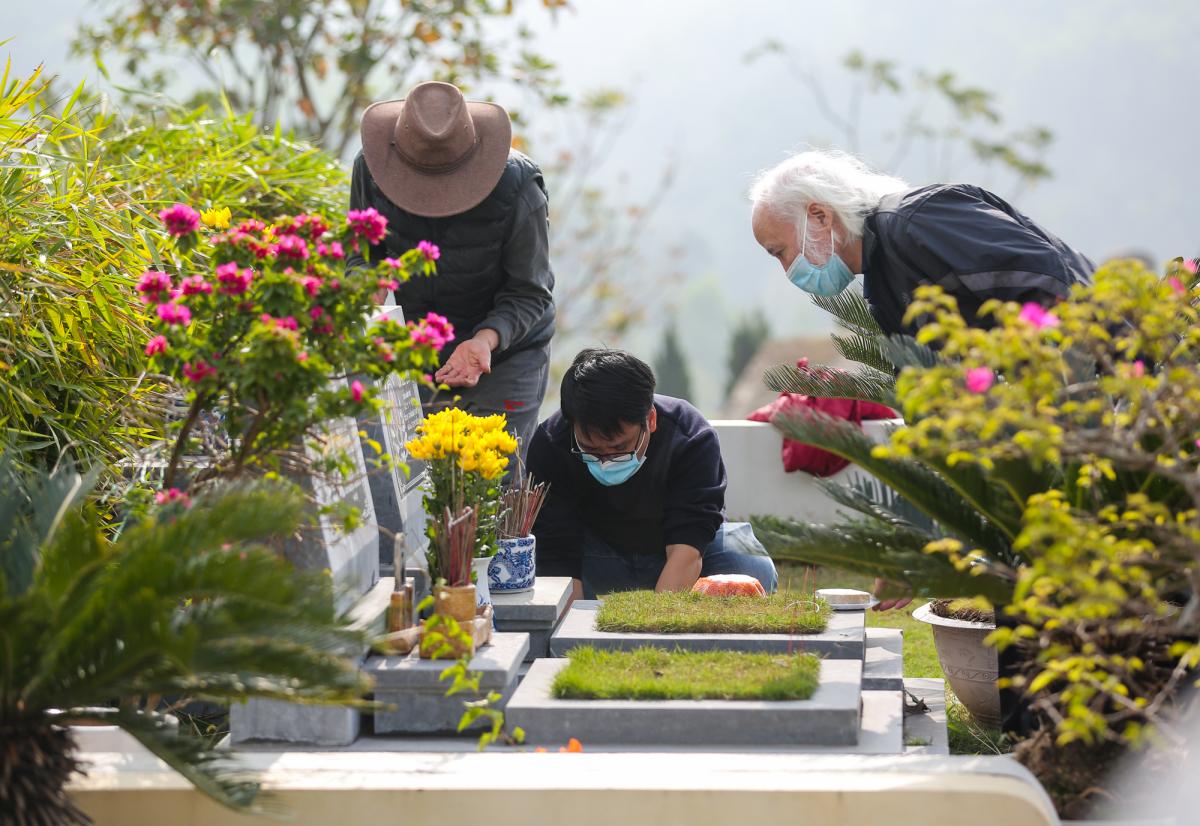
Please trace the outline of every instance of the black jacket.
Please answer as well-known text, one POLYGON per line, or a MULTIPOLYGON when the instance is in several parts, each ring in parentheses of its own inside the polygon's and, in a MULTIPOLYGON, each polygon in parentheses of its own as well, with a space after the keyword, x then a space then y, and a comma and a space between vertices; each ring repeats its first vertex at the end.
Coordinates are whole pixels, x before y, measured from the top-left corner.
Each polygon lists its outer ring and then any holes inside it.
POLYGON ((669 544, 687 544, 702 551, 711 543, 723 520, 726 473, 716 432, 697 409, 684 400, 656 394, 657 428, 650 438, 644 465, 624 484, 606 487, 595 480, 581 460, 570 452, 573 444, 570 425, 558 411, 538 427, 529 445, 526 467, 536 480, 550 483, 550 491, 533 531, 537 541, 536 563, 538 576, 581 576, 581 537, 587 529, 621 554, 661 556, 669 544))
MULTIPOLYGON (((446 316, 455 327, 455 341, 440 354, 444 364, 457 345, 485 327, 495 330, 501 339, 492 359, 495 364, 515 352, 547 345, 555 332, 554 276, 548 259, 548 201, 541 171, 530 159, 514 150, 496 187, 480 204, 463 213, 438 219, 411 214, 392 203, 374 182, 361 151, 353 164, 350 210, 373 207, 389 221, 386 239, 371 249, 371 261, 398 256, 426 239, 441 248, 435 277, 415 276, 396 290, 395 299, 411 321, 433 312, 446 316)), ((364 258, 356 253, 348 258, 349 267, 363 264, 364 258)))
POLYGON ((886 334, 915 333, 915 326, 903 324, 904 313, 918 284, 937 284, 954 296, 968 325, 988 326, 988 319, 977 320, 978 308, 989 299, 1050 304, 1065 297, 1073 283, 1089 283, 1095 267, 1092 262, 992 193, 975 186, 957 184, 928 186, 887 196, 865 220, 863 240, 864 295, 874 317, 886 334))

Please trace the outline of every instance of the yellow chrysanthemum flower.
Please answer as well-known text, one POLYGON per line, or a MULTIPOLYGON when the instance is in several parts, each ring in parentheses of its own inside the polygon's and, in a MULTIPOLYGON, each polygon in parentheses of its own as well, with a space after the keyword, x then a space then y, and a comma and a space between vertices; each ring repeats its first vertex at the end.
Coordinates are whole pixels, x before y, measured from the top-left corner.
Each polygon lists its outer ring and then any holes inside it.
POLYGON ((226 229, 230 226, 231 220, 231 210, 227 207, 213 208, 200 213, 201 220, 206 226, 216 229, 226 229))

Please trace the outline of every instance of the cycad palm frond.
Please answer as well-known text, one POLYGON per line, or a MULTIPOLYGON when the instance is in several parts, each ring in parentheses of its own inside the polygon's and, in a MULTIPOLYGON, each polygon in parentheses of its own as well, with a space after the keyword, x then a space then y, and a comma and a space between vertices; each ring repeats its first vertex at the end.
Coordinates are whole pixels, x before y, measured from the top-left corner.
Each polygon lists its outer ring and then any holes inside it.
POLYGON ((998 604, 1011 601, 1012 582, 999 576, 975 576, 967 571, 959 571, 945 555, 924 553, 923 548, 933 537, 923 532, 893 526, 874 520, 844 522, 834 526, 814 525, 770 517, 754 517, 751 521, 757 536, 775 560, 790 560, 812 565, 826 566, 905 583, 916 597, 949 598, 969 594, 981 595, 998 604))
POLYGON ((812 296, 812 300, 815 305, 834 316, 837 324, 843 329, 868 337, 882 336, 882 330, 870 312, 869 306, 862 295, 852 290, 846 290, 834 296, 812 296))
POLYGON ((860 476, 847 483, 834 482, 827 479, 817 479, 817 484, 824 493, 840 505, 895 528, 910 529, 940 538, 943 534, 932 519, 890 488, 873 478, 860 476))
POLYGON ((884 353, 879 344, 879 336, 866 336, 855 331, 846 335, 832 335, 832 339, 835 349, 846 359, 869 367, 883 374, 889 374, 893 373, 893 366, 884 353))
POLYGON ((893 367, 896 372, 906 367, 930 368, 937 365, 940 359, 936 352, 926 345, 918 343, 912 336, 903 335, 881 336, 876 340, 883 356, 893 367))
MULTIPOLYGON (((967 501, 945 476, 914 460, 875 456, 875 445, 855 423, 810 411, 782 412, 773 419, 772 424, 788 438, 826 450, 848 460, 890 487, 941 526, 948 533, 973 548, 977 548, 1008 564, 1012 555, 1011 544, 1016 533, 1007 534, 1002 528, 983 516, 975 503, 967 501)), ((976 492, 980 499, 993 504, 998 500, 1012 501, 1007 492, 990 487, 987 477, 976 478, 977 472, 970 477, 981 484, 976 492)), ((949 472, 973 473, 967 466, 949 472)))
POLYGON ((794 393, 825 398, 844 398, 875 402, 891 408, 896 408, 895 382, 892 376, 866 366, 853 373, 820 367, 799 368, 789 365, 779 365, 768 369, 764 373, 764 381, 768 388, 778 392, 794 393))
MULTIPOLYGON (((303 500, 293 490, 261 482, 211 492, 189 507, 169 506, 156 517, 126 528, 115 543, 105 536, 100 517, 92 507, 61 507, 49 538, 34 549, 32 570, 23 587, 0 590, 0 649, 6 654, 0 675, 0 740, 105 714, 216 800, 233 807, 246 806, 256 788, 209 752, 206 740, 172 734, 155 710, 95 712, 114 698, 166 694, 232 701, 258 696, 317 703, 359 704, 368 687, 354 664, 369 640, 337 615, 328 577, 297 570, 266 546, 294 532, 303 517, 303 500)), ((27 487, 24 503, 7 510, 9 522, 0 524, 0 554, 11 555, 18 524, 34 525, 34 505, 27 492, 45 489, 45 480, 27 487)), ((0 775, 7 776, 6 753, 0 748, 0 775)), ((52 800, 52 790, 42 790, 41 800, 52 800)), ((70 489, 87 489, 77 477, 70 489)))

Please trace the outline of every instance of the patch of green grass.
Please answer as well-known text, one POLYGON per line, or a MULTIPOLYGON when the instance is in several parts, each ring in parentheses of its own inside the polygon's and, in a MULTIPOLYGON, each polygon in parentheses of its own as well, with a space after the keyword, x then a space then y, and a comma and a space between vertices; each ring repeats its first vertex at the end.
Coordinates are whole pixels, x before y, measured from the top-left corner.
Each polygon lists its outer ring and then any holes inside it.
POLYGON ((608 632, 633 633, 749 633, 802 634, 819 633, 826 628, 830 611, 823 601, 816 600, 809 594, 782 591, 768 596, 709 596, 691 592, 629 591, 606 595, 596 619, 597 630, 608 632))
POLYGON ((947 703, 946 707, 949 748, 951 754, 984 755, 999 755, 1011 752, 1013 745, 1009 738, 999 730, 984 726, 976 720, 951 691, 947 688, 946 695, 947 703))
MULTIPOLYGON (((867 610, 866 615, 867 627, 897 628, 903 632, 904 676, 911 677, 943 678, 943 673, 937 658, 933 640, 932 626, 912 618, 912 612, 926 601, 919 599, 904 608, 880 612, 867 610)), ((852 588, 871 591, 873 583, 870 577, 832 569, 814 568, 783 562, 777 564, 781 588, 800 590, 806 587, 810 590, 829 587, 852 588)))
POLYGON ((681 699, 766 700, 776 701, 809 699, 818 685, 820 666, 818 658, 810 654, 795 655, 720 651, 702 652, 671 651, 650 647, 627 651, 601 651, 589 646, 570 651, 568 666, 559 672, 552 686, 553 696, 562 699, 620 699, 643 700, 681 699))

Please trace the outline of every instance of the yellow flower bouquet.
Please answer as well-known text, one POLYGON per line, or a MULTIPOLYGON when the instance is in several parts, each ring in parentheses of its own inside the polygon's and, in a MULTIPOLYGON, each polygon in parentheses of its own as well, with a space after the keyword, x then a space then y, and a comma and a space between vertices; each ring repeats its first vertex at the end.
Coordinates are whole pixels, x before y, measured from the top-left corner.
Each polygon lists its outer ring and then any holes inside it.
POLYGON ((507 421, 504 415, 475 416, 456 407, 428 415, 418 428, 418 437, 406 444, 410 457, 427 462, 432 486, 426 494, 424 502, 429 519, 428 532, 430 547, 428 555, 431 578, 435 581, 445 577, 438 554, 442 538, 438 536, 437 526, 446 512, 457 514, 467 507, 473 508, 478 520, 473 557, 489 557, 496 552, 501 500, 501 480, 517 447, 517 440, 506 431, 507 421))

